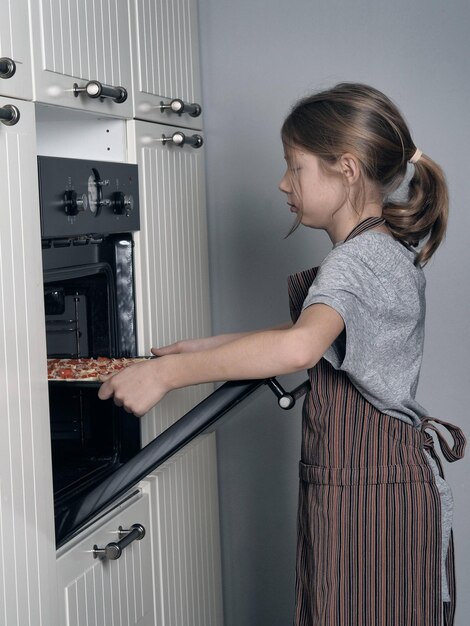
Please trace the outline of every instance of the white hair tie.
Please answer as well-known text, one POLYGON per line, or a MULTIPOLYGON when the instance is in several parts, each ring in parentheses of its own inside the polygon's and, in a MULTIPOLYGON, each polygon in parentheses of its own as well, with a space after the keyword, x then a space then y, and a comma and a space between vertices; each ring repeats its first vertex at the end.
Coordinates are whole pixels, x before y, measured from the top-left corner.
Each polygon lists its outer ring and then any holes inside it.
POLYGON ((416 149, 415 153, 413 155, 409 160, 409 163, 414 164, 416 164, 419 160, 421 157, 423 153, 420 149, 416 149))

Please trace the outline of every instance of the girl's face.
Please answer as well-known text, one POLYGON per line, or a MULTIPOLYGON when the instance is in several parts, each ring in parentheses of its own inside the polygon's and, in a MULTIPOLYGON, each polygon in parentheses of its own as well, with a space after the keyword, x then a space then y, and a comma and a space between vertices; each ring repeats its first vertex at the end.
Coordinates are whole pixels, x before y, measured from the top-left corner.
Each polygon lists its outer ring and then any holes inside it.
POLYGON ((315 155, 298 148, 286 147, 285 154, 287 169, 279 184, 279 189, 287 195, 287 203, 291 212, 297 214, 302 224, 311 228, 324 229, 329 232, 332 227, 345 211, 348 196, 340 170, 336 173, 334 165, 331 173, 326 171, 322 166, 319 158, 315 155))

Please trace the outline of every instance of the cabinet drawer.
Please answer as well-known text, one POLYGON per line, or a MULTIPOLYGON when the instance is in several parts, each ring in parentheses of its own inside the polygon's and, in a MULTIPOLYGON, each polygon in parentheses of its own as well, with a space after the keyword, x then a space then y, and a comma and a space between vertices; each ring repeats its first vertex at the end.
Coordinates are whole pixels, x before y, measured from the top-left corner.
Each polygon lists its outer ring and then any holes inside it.
POLYGON ((58 556, 57 563, 59 587, 59 601, 61 622, 70 626, 101 626, 105 624, 128 626, 154 626, 153 587, 149 501, 149 495, 144 488, 121 504, 103 518, 71 541, 72 545, 58 556), (144 527, 145 533, 144 538, 135 540, 122 550, 121 556, 116 560, 94 556, 94 547, 103 548, 113 542, 119 542, 119 528, 130 529, 135 523, 144 527))

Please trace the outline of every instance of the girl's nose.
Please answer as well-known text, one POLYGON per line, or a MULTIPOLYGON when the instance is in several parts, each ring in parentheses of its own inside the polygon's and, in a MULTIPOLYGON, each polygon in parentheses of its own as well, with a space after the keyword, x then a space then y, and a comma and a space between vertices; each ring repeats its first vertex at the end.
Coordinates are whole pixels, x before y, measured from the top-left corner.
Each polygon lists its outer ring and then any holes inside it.
POLYGON ((286 172, 280 181, 278 186, 280 191, 287 194, 290 190, 290 185, 289 187, 287 172, 286 172))

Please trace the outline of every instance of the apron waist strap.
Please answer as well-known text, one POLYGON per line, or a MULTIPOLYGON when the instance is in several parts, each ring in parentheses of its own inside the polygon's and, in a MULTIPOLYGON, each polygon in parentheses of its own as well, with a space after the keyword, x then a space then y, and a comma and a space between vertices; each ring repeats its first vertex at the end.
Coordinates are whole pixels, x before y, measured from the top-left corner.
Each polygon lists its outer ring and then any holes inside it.
POLYGON ((464 455, 466 443, 466 438, 460 428, 448 422, 429 416, 421 417, 421 428, 423 444, 424 449, 430 453, 434 458, 436 455, 434 448, 434 439, 428 431, 432 431, 436 433, 439 442, 440 448, 447 461, 452 462, 462 459, 464 455), (430 422, 442 425, 448 431, 452 438, 453 443, 451 448, 440 430, 430 422))
POLYGON ((303 482, 317 485, 342 486, 372 485, 422 482, 434 482, 433 470, 427 465, 400 465, 355 467, 324 467, 307 464, 299 461, 299 477, 303 482))

